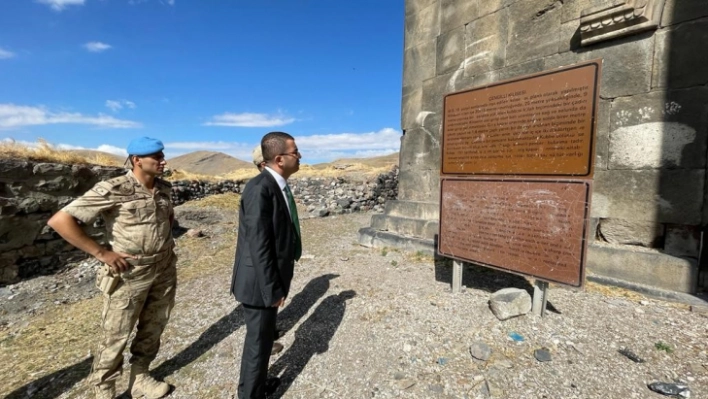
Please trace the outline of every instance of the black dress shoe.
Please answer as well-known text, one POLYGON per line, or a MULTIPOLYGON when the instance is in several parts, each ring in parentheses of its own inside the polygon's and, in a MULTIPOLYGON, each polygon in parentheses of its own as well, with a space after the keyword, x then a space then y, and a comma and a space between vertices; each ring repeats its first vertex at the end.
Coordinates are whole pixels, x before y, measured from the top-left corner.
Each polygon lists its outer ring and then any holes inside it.
POLYGON ((267 378, 266 382, 265 383, 265 391, 266 395, 271 395, 276 392, 281 383, 281 382, 280 378, 276 377, 272 377, 274 378, 267 378))

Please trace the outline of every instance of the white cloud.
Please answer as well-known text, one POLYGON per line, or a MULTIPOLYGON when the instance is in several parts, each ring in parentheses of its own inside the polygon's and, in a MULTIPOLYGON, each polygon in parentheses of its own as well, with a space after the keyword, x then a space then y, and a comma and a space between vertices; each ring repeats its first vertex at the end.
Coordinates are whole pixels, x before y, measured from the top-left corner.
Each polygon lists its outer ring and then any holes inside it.
POLYGON ((106 107, 110 109, 114 112, 117 112, 125 107, 132 109, 135 109, 136 107, 135 103, 131 101, 125 100, 107 100, 105 104, 106 107))
POLYGON ((204 124, 206 126, 218 126, 241 127, 271 127, 282 126, 295 122, 294 118, 288 117, 281 114, 271 115, 260 113, 242 113, 238 114, 232 113, 224 113, 224 114, 212 116, 212 119, 204 124))
POLYGON ((167 0, 166 3, 171 6, 174 6, 175 4, 175 0, 167 0))
MULTIPOLYGON (((56 144, 46 143, 51 147, 64 150, 92 150, 104 152, 127 157, 127 151, 123 148, 117 147, 112 145, 104 144, 100 145, 96 148, 92 148, 62 143, 56 144)), ((12 143, 31 148, 38 148, 40 144, 39 142, 34 142, 19 140, 15 140, 11 138, 5 138, 0 140, 0 142, 12 143)))
POLYGON ((85 0, 37 0, 38 3, 48 5, 55 11, 61 11, 68 6, 75 5, 83 5, 85 2, 85 0))
MULTIPOLYGON (((295 136, 297 145, 303 156, 303 162, 309 164, 329 161, 339 158, 360 158, 387 155, 399 151, 401 133, 395 129, 385 128, 375 132, 361 133, 343 133, 307 136, 295 136)), ((194 151, 215 151, 222 152, 243 160, 250 161, 253 147, 258 144, 257 142, 245 143, 217 141, 218 142, 181 142, 165 143, 166 150, 170 152, 171 157, 194 151)))
POLYGON ((100 114, 96 116, 88 116, 80 113, 58 112, 51 112, 42 107, 23 106, 5 103, 7 104, 0 104, 0 129, 5 128, 14 128, 26 126, 58 124, 73 124, 90 125, 107 128, 140 128, 142 124, 134 121, 118 119, 108 115, 100 114))
POLYGON ((16 56, 16 54, 10 51, 0 48, 0 59, 7 59, 12 58, 16 56))
POLYGON ((111 48, 112 48, 112 46, 108 44, 100 42, 94 41, 93 42, 89 42, 83 45, 83 47, 87 49, 90 52, 102 52, 111 48))

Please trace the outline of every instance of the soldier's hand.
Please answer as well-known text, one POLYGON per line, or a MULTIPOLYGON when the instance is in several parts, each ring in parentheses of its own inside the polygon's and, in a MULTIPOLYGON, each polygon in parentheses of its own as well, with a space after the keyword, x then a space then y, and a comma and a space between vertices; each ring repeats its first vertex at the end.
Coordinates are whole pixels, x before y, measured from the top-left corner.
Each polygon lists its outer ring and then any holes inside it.
POLYGON ((274 307, 281 307, 283 306, 285 301, 285 297, 282 297, 276 302, 271 306, 274 307))
POLYGON ((108 250, 104 250, 99 252, 96 256, 97 259, 104 263, 109 265, 113 272, 119 273, 127 270, 130 268, 130 264, 126 260, 126 258, 133 258, 131 259, 137 258, 132 255, 108 250))

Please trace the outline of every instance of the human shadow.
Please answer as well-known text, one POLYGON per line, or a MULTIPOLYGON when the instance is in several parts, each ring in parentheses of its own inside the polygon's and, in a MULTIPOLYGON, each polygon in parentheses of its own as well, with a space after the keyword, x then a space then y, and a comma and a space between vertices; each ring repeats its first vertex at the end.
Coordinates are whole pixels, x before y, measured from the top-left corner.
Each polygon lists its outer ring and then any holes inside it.
MULTIPOLYGON (((153 375, 162 379, 189 365, 217 344, 244 325, 242 306, 238 305, 230 312, 221 318, 200 335, 199 338, 175 356, 165 361, 152 371, 153 375)), ((89 375, 93 358, 91 357, 33 381, 11 392, 5 399, 25 399, 30 397, 34 399, 54 399, 68 391, 80 381, 85 379, 89 375)), ((286 330, 293 327, 327 291, 330 285, 329 281, 339 276, 334 274, 326 274, 313 279, 304 287, 302 291, 295 295, 278 317, 283 319, 283 325, 279 329, 286 330)), ((127 397, 124 393, 121 397, 127 397)))
POLYGON ((295 338, 292 346, 269 368, 269 374, 281 377, 281 384, 276 392, 272 395, 273 399, 282 397, 303 370, 314 355, 327 352, 329 348, 329 343, 343 320, 346 308, 346 301, 355 297, 357 293, 351 289, 335 295, 331 295, 324 299, 309 318, 301 324, 295 332, 295 338))
POLYGON ((93 357, 89 357, 79 362, 33 381, 13 391, 4 398, 7 399, 24 399, 28 398, 39 399, 53 399, 68 391, 80 381, 86 378, 90 373, 93 357))

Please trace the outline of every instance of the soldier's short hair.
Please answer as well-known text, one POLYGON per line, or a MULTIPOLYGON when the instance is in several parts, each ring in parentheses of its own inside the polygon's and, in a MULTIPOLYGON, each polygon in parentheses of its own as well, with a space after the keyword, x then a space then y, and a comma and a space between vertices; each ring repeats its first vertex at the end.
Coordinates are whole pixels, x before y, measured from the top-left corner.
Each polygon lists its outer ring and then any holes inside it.
POLYGON ((284 132, 269 132, 261 139, 262 155, 266 162, 272 161, 276 156, 284 153, 287 149, 287 140, 295 140, 292 136, 284 132))

